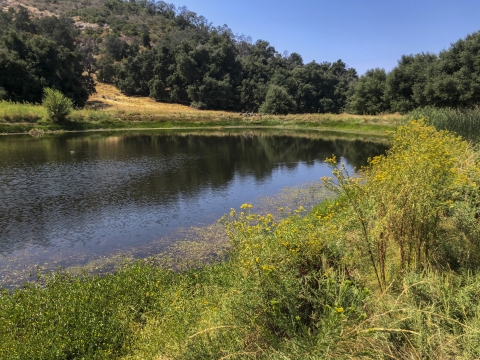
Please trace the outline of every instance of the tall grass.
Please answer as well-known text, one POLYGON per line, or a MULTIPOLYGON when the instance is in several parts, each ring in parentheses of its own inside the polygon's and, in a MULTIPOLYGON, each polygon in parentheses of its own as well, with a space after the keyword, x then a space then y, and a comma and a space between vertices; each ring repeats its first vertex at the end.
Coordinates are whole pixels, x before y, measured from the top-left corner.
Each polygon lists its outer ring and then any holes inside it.
POLYGON ((415 109, 405 117, 408 119, 425 119, 430 124, 439 130, 448 130, 454 132, 468 140, 476 141, 480 141, 480 108, 468 109, 440 108, 430 107, 415 109))
POLYGON ((35 105, 24 103, 17 103, 9 101, 2 100, 0 103, 0 122, 15 123, 20 123, 25 122, 30 123, 34 123, 38 121, 47 117, 46 109, 39 105, 35 105))

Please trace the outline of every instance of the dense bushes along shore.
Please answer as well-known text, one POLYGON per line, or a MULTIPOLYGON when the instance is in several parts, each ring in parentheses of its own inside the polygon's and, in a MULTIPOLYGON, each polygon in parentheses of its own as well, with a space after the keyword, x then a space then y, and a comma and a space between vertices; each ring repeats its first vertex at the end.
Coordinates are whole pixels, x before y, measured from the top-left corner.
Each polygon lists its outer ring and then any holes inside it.
POLYGON ((163 269, 147 261, 138 261, 111 275, 75 277, 60 273, 47 277, 45 286, 29 285, 13 292, 4 291, 0 296, 0 355, 1 359, 110 358, 142 359, 146 358, 217 359, 231 358, 306 359, 377 357, 475 358, 480 356, 480 297, 479 201, 480 167, 478 163, 479 154, 466 142, 450 133, 437 130, 415 120, 391 134, 392 146, 386 155, 375 158, 356 176, 350 177, 335 158, 329 159, 337 181, 325 180, 326 186, 337 192, 337 197, 323 202, 307 214, 301 208, 286 218, 276 219, 270 214, 256 215, 247 203, 223 218, 232 242, 232 250, 224 261, 181 272, 163 269))

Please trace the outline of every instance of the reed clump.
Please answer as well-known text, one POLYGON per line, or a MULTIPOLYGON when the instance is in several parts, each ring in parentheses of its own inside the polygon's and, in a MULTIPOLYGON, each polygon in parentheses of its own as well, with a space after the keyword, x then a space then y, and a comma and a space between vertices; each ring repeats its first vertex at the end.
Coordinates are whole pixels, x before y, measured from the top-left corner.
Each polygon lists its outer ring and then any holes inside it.
POLYGON ((289 215, 256 214, 248 203, 221 218, 232 243, 224 261, 204 264, 180 272, 159 267, 154 259, 127 263, 114 274, 102 276, 71 276, 62 272, 41 278, 40 283, 0 295, 0 358, 141 359, 250 359, 471 358, 480 357, 480 298, 479 197, 480 169, 477 152, 466 141, 446 131, 438 131, 421 121, 413 121, 391 134, 392 147, 386 155, 372 159, 367 167, 352 177, 335 158, 329 160, 337 180, 325 179, 325 185, 338 196, 323 201, 308 212, 300 206, 289 215))
POLYGON ((480 139, 480 108, 438 108, 431 106, 428 107, 420 108, 413 111, 407 115, 407 119, 424 119, 426 123, 435 126, 436 129, 441 130, 448 130, 454 132, 467 140, 478 142, 480 139))

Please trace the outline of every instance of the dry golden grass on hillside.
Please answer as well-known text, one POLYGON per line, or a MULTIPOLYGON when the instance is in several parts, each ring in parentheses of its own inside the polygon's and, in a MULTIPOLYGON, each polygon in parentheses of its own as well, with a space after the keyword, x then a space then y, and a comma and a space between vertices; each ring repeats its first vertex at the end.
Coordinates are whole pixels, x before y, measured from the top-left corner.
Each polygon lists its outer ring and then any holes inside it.
POLYGON ((46 9, 40 9, 37 4, 33 3, 29 1, 13 0, 1 0, 0 3, 0 8, 4 11, 5 11, 10 7, 16 8, 17 10, 20 5, 24 7, 35 17, 42 18, 48 16, 54 16, 55 14, 50 11, 46 9))
MULTIPOLYGON (((63 3, 64 7, 62 9, 59 5, 55 3, 41 3, 37 0, 0 0, 0 11, 7 11, 10 7, 16 10, 21 6, 27 9, 30 14, 32 18, 41 18, 53 16, 59 16, 60 13, 64 12, 69 8, 64 5, 68 5, 63 3)), ((88 23, 81 20, 80 16, 76 16, 72 18, 75 27, 81 30, 88 28, 93 28, 95 29, 100 27, 100 25, 95 23, 88 23)), ((109 26, 106 24, 102 24, 101 28, 109 30, 109 26)))
MULTIPOLYGON (((201 111, 188 106, 178 104, 157 102, 149 97, 133 96, 132 97, 124 95, 122 92, 112 85, 97 82, 96 87, 96 93, 91 95, 87 103, 88 106, 108 111, 119 111, 150 112, 169 114, 196 114, 207 113, 211 111, 201 111)), ((219 111, 215 111, 214 114, 228 114, 225 112, 219 111)))
POLYGON ((255 114, 249 117, 242 116, 237 112, 204 110, 200 110, 184 105, 169 103, 158 102, 148 97, 135 96, 131 97, 127 96, 112 85, 97 82, 96 87, 97 92, 90 97, 86 106, 108 113, 117 117, 134 119, 136 117, 146 120, 150 118, 157 120, 168 118, 170 119, 181 118, 200 121, 205 119, 212 120, 244 119, 247 122, 275 120, 282 119, 287 122, 300 122, 351 121, 356 123, 385 125, 391 125, 401 120, 403 116, 398 113, 372 116, 345 114, 295 114, 283 116, 281 115, 265 115, 255 114))

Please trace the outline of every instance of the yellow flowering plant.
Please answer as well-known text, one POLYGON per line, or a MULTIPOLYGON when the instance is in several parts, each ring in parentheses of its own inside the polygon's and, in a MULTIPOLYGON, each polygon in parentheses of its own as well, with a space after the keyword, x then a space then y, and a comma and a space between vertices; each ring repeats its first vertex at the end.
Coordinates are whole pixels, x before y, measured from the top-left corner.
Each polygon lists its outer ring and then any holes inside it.
MULTIPOLYGON (((445 251, 445 242, 454 239, 458 241, 465 240, 468 235, 458 224, 457 209, 463 209, 471 218, 477 216, 477 203, 480 169, 475 152, 471 145, 457 136, 447 131, 437 131, 434 127, 426 125, 421 119, 410 123, 389 134, 392 144, 386 155, 381 155, 369 160, 369 165, 359 171, 359 177, 350 177, 343 164, 338 164, 335 158, 326 160, 332 168, 335 179, 324 179, 326 185, 348 200, 353 218, 359 225, 357 229, 358 244, 373 267, 378 284, 383 288, 388 284, 387 274, 394 276, 411 268, 423 268, 435 264, 448 266, 445 251), (468 212, 464 209, 467 204, 468 212)), ((476 226, 468 221, 470 233, 475 232, 476 226)))

